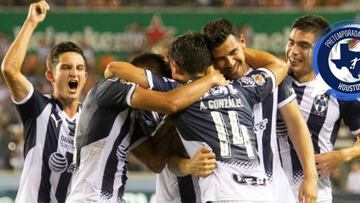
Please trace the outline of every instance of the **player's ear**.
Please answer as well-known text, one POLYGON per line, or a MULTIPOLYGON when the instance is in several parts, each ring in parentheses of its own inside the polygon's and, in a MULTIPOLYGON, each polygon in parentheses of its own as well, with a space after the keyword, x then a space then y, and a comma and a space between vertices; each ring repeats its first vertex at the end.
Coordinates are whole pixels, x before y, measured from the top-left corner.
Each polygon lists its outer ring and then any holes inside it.
POLYGON ((241 33, 239 39, 240 44, 245 48, 246 46, 246 41, 245 34, 241 33))
POLYGON ((53 71, 50 69, 48 67, 45 73, 45 77, 48 81, 53 82, 54 82, 54 78, 53 71))
POLYGON ((172 76, 176 75, 180 73, 180 68, 177 62, 172 60, 170 62, 170 67, 172 76))

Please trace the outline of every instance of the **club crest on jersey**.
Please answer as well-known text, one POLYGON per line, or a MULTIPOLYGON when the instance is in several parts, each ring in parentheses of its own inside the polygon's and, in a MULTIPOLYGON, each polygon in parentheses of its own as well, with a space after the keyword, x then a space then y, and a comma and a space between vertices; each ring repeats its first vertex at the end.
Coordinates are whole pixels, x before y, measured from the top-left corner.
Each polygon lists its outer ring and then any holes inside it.
POLYGON ((243 77, 239 79, 241 86, 246 87, 255 87, 255 82, 253 78, 249 77, 243 77))
POLYGON ((318 115, 324 115, 328 107, 328 104, 329 96, 325 94, 321 95, 319 95, 315 97, 313 104, 313 105, 312 113, 314 113, 318 115))
POLYGON ((256 84, 259 86, 263 86, 265 83, 266 82, 264 76, 261 74, 253 74, 255 75, 251 75, 251 76, 256 84))

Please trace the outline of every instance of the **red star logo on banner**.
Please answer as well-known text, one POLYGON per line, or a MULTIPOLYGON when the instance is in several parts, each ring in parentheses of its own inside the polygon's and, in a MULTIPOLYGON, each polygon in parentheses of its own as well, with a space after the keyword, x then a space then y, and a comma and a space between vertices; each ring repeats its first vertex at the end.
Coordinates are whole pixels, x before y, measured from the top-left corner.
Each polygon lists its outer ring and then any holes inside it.
POLYGON ((155 44, 156 42, 162 38, 170 35, 174 33, 174 28, 172 27, 165 27, 163 24, 161 17, 158 15, 154 15, 151 20, 150 24, 148 27, 146 31, 148 40, 148 44, 151 45, 155 44))

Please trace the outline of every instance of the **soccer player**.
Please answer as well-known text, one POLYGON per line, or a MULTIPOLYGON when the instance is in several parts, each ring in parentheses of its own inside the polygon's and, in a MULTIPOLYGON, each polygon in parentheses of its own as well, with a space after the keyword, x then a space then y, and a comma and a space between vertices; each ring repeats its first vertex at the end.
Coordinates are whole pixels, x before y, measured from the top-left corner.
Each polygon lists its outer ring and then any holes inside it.
MULTIPOLYGON (((311 133, 311 137, 315 153, 316 165, 320 176, 318 182, 319 189, 318 198, 318 202, 331 202, 332 198, 331 183, 329 177, 329 173, 339 165, 360 156, 360 142, 358 141, 351 147, 339 150, 333 151, 334 145, 338 132, 341 119, 349 127, 353 134, 359 137, 360 133, 360 105, 357 100, 348 102, 339 100, 333 96, 326 93, 314 96, 313 98, 312 93, 316 87, 315 74, 312 64, 312 57, 314 42, 329 31, 330 27, 326 20, 320 16, 312 15, 297 18, 293 23, 286 48, 286 60, 290 68, 292 85, 295 90, 301 113, 306 121, 311 133)), ((292 147, 292 142, 286 138, 287 131, 280 131, 278 134, 280 146, 280 151, 283 165, 294 191, 299 191, 299 184, 304 177, 304 173, 297 156, 292 147)))
MULTIPOLYGON (((203 146, 209 146, 216 155, 217 166, 213 175, 199 179, 202 202, 222 202, 231 201, 235 202, 246 201, 255 201, 272 202, 271 190, 266 183, 265 173, 259 162, 258 155, 256 151, 255 135, 253 129, 252 113, 254 105, 270 94, 273 88, 285 77, 288 68, 281 68, 271 67, 271 71, 264 69, 254 71, 251 75, 232 81, 230 85, 223 87, 212 88, 198 101, 185 110, 171 116, 189 156, 193 158, 196 150, 203 146), (273 73, 277 76, 275 80, 273 73)), ((177 39, 171 46, 169 57, 173 79, 183 82, 187 82, 191 79, 195 80, 206 72, 205 68, 211 63, 211 55, 208 49, 207 41, 203 35, 197 34, 187 34, 177 39)), ((115 62, 110 64, 108 68, 117 70, 116 76, 132 81, 136 78, 139 85, 149 86, 162 91, 176 87, 180 84, 171 80, 158 77, 147 70, 145 75, 143 70, 122 62, 115 62), (143 76, 139 78, 131 77, 131 74, 143 76)))
MULTIPOLYGON (((127 179, 127 156, 129 149, 130 141, 134 126, 132 108, 139 108, 145 110, 150 110, 168 114, 176 112, 183 109, 197 100, 209 89, 215 85, 223 85, 228 83, 220 73, 212 68, 209 68, 208 72, 205 76, 193 83, 175 89, 165 93, 145 89, 134 84, 115 78, 109 78, 101 81, 94 85, 86 97, 83 106, 75 136, 75 142, 74 163, 78 170, 74 176, 70 193, 67 202, 71 203, 76 202, 122 202, 125 184, 127 179)), ((129 75, 136 78, 145 76, 143 71, 143 74, 138 75, 131 73, 129 75)))
MULTIPOLYGON (((257 135, 258 146, 258 150, 263 158, 262 163, 274 191, 274 199, 277 203, 281 202, 285 203, 294 202, 294 195, 298 195, 299 201, 313 202, 316 198, 316 186, 317 176, 311 143, 311 140, 308 138, 309 132, 304 121, 301 117, 290 82, 284 81, 260 104, 256 106, 254 113, 255 127, 257 135), (305 178, 299 193, 292 194, 288 181, 281 166, 278 150, 276 134, 276 121, 277 109, 285 120, 291 141, 293 140, 296 151, 300 156, 302 165, 305 169, 305 178)), ((247 74, 252 71, 251 65, 256 67, 266 65, 266 61, 257 60, 250 65, 246 63, 250 55, 244 55, 242 51, 246 45, 244 35, 239 36, 235 26, 225 19, 218 19, 207 23, 202 29, 203 33, 207 36, 210 42, 211 51, 214 62, 216 68, 220 69, 227 78, 231 79, 235 79, 247 74)))
POLYGON ((24 127, 24 155, 25 159, 24 166, 20 181, 20 185, 15 202, 65 202, 68 187, 73 171, 70 165, 72 160, 74 133, 81 107, 79 103, 79 96, 83 88, 87 78, 86 67, 86 60, 82 51, 79 46, 71 42, 64 42, 57 45, 50 52, 47 59, 47 69, 45 73, 46 79, 51 82, 53 89, 52 95, 44 95, 34 89, 34 87, 21 72, 21 66, 24 60, 31 36, 38 24, 44 20, 49 9, 49 6, 46 1, 40 1, 30 5, 27 17, 20 31, 12 45, 8 51, 2 63, 2 73, 10 90, 12 98, 20 114, 24 127))
MULTIPOLYGON (((214 166, 212 161, 211 154, 207 149, 203 149, 196 153, 195 157, 191 159, 184 159, 188 156, 182 152, 182 145, 176 144, 176 140, 172 148, 177 156, 172 156, 169 160, 168 164, 160 174, 156 174, 156 198, 158 203, 163 203, 172 202, 176 203, 187 202, 201 202, 200 193, 199 195, 198 177, 193 176, 205 177, 213 173, 214 166)), ((277 58, 259 51, 246 49, 244 51, 246 56, 250 54, 253 57, 245 58, 251 62, 251 58, 255 58, 256 61, 262 60, 266 60, 267 64, 265 66, 273 64, 280 65, 276 63, 278 60, 277 58)), ((280 196, 285 199, 282 201, 288 203, 290 198, 285 195, 280 196)), ((290 194, 291 192, 287 179, 283 179, 288 186, 290 194)), ((281 202, 279 197, 276 202, 281 202)), ((284 194, 284 189, 281 193, 284 194)), ((274 141, 276 141, 274 136, 274 141)))

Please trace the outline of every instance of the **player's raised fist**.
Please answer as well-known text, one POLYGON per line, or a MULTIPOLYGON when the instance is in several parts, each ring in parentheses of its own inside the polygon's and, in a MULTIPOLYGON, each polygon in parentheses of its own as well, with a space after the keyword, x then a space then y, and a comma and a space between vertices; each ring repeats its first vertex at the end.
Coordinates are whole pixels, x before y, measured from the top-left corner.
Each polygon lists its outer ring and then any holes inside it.
POLYGON ((50 8, 48 4, 45 0, 41 0, 41 1, 34 3, 31 4, 29 10, 27 18, 27 20, 33 23, 38 23, 42 22, 45 18, 47 12, 50 8))

